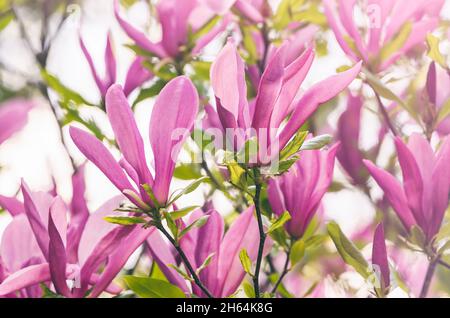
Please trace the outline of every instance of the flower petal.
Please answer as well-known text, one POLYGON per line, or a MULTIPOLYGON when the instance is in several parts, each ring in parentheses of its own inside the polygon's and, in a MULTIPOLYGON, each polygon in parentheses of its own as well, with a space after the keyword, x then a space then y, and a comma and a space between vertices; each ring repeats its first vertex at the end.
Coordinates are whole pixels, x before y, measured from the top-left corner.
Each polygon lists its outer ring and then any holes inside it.
POLYGON ((168 197, 169 188, 175 166, 175 162, 182 145, 192 130, 196 114, 198 110, 199 100, 197 92, 191 81, 186 76, 181 76, 172 80, 161 90, 160 94, 155 103, 150 122, 150 140, 155 159, 155 179, 153 192, 160 203, 165 203, 168 197))

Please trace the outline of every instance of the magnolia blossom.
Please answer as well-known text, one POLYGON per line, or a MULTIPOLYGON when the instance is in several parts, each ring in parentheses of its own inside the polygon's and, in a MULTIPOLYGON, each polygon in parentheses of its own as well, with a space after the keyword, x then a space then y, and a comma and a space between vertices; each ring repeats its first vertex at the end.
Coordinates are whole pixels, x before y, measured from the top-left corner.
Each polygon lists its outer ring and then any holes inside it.
POLYGON ((382 222, 377 227, 374 234, 372 252, 372 264, 375 268, 374 269, 378 277, 377 278, 378 281, 375 283, 379 283, 379 288, 377 285, 376 287, 381 289, 383 293, 389 288, 391 279, 390 275, 390 271, 387 252, 385 240, 384 229, 382 222))
POLYGON ((391 174, 379 168, 369 161, 363 161, 372 176, 384 192, 385 196, 407 230, 411 230, 413 226, 419 227, 425 235, 427 242, 431 242, 440 229, 449 201, 450 183, 450 167, 448 163, 450 156, 450 139, 446 138, 442 143, 439 152, 435 154, 429 142, 419 134, 413 134, 409 139, 408 145, 405 145, 401 139, 397 137, 395 143, 403 177, 403 185, 391 174))
POLYGON ((16 132, 23 128, 27 122, 29 112, 36 104, 32 101, 20 99, 13 99, 0 104, 0 144, 1 144, 10 137, 16 132))
POLYGON ((286 223, 285 228, 292 237, 301 238, 318 209, 322 198, 328 189, 332 181, 334 165, 336 154, 340 144, 336 144, 327 151, 303 151, 301 157, 288 172, 279 177, 270 180, 268 187, 268 196, 270 204, 275 214, 280 215, 287 210, 291 214, 291 219, 286 223))
POLYGON ((107 148, 94 136, 84 131, 74 127, 70 128, 71 137, 81 152, 101 170, 117 188, 135 204, 139 207, 146 209, 154 204, 146 191, 144 185, 149 185, 159 203, 164 206, 168 200, 169 189, 177 158, 182 144, 192 130, 199 103, 197 91, 191 82, 187 77, 181 76, 169 82, 160 93, 155 103, 150 122, 150 142, 155 155, 154 178, 150 170, 146 158, 143 140, 138 128, 131 109, 121 87, 117 85, 113 85, 106 94, 106 111, 114 132, 119 147, 124 158, 117 162, 107 148), (133 181, 134 185, 130 183, 128 176, 133 181))
MULTIPOLYGON (((188 225, 201 217, 208 216, 206 224, 200 228, 195 228, 182 237, 180 245, 185 252, 189 261, 197 271, 207 259, 211 257, 209 265, 202 269, 199 275, 202 282, 214 297, 227 297, 235 293, 244 278, 245 274, 238 255, 244 248, 248 253, 251 260, 256 261, 259 234, 256 220, 254 216, 254 207, 252 206, 235 219, 225 234, 223 217, 215 209, 205 212, 198 210, 191 214, 188 225)), ((175 255, 171 253, 168 243, 164 242, 159 233, 156 232, 146 239, 153 258, 171 283, 177 286, 186 293, 190 293, 188 285, 178 272, 168 265, 179 265, 175 255)), ((192 284, 192 292, 199 297, 205 296, 198 286, 192 284)), ((265 252, 266 255, 272 242, 267 240, 265 252)))
POLYGON ((229 21, 229 17, 225 16, 220 22, 205 34, 203 34, 193 43, 189 43, 190 32, 194 33, 200 30, 209 20, 215 16, 216 12, 211 9, 211 5, 204 2, 212 2, 210 1, 188 0, 179 1, 171 0, 159 1, 156 6, 158 17, 162 30, 162 37, 161 41, 154 43, 142 32, 137 29, 121 17, 119 10, 119 1, 115 0, 114 5, 115 16, 120 25, 125 32, 138 46, 160 58, 170 57, 175 59, 189 46, 189 51, 192 55, 196 55, 219 34, 224 31, 229 21))
POLYGON ((426 126, 430 127, 431 131, 435 129, 440 134, 445 136, 450 134, 450 117, 445 118, 438 122, 437 122, 439 114, 443 107, 450 103, 450 91, 446 88, 450 87, 450 74, 435 63, 434 62, 430 64, 427 76, 426 90, 424 90, 426 98, 419 99, 419 112, 426 126))
MULTIPOLYGON (((98 71, 89 52, 86 47, 81 35, 79 38, 80 46, 85 57, 89 65, 91 72, 102 98, 104 98, 109 87, 116 83, 117 75, 117 64, 113 49, 112 38, 111 33, 108 33, 104 55, 105 67, 105 75, 101 76, 98 71)), ((135 89, 147 81, 153 78, 153 74, 143 66, 144 58, 137 56, 134 60, 128 70, 124 86, 124 94, 127 96, 135 89)))
POLYGON ((336 135, 337 140, 341 143, 341 147, 337 153, 337 157, 340 164, 351 180, 353 184, 365 188, 367 187, 366 183, 369 176, 368 172, 364 165, 363 161, 366 156, 376 158, 380 150, 381 144, 386 134, 386 129, 383 125, 379 130, 377 143, 365 153, 360 148, 360 141, 361 119, 363 103, 362 97, 351 94, 348 97, 347 107, 339 119, 336 135))
POLYGON ((120 293, 121 288, 111 282, 123 265, 118 263, 117 271, 102 274, 98 274, 99 267, 112 257, 123 240, 133 229, 107 223, 103 218, 114 211, 124 197, 117 197, 113 198, 100 207, 96 212, 90 214, 84 199, 85 186, 83 169, 73 176, 73 195, 70 205, 66 205, 59 196, 54 197, 48 193, 42 192, 31 192, 26 184, 22 182, 23 203, 14 198, 0 196, 0 205, 12 215, 13 219, 6 229, 1 242, 0 255, 2 262, 3 277, 0 286, 0 296, 15 296, 17 291, 19 296, 30 297, 37 297, 41 295, 40 283, 51 283, 57 293, 66 297, 81 297, 85 296, 89 288, 94 286, 90 296, 95 297, 105 290, 114 294, 120 293), (68 280, 73 281, 73 286, 66 285, 68 280))
POLYGON ((329 24, 333 31, 340 46, 347 55, 355 61, 362 59, 374 71, 378 72, 384 70, 413 49, 424 42, 426 35, 439 26, 439 14, 446 0, 419 0, 415 1, 403 0, 394 1, 386 0, 375 0, 363 1, 364 5, 360 5, 361 1, 353 0, 324 0, 325 11, 329 24), (363 26, 365 32, 361 31, 363 26), (395 49, 390 48, 395 45, 395 49))
POLYGON ((258 164, 268 165, 279 153, 320 105, 331 99, 347 87, 359 73, 361 64, 359 63, 349 70, 331 77, 316 84, 306 91, 296 100, 299 89, 309 70, 314 58, 313 49, 308 49, 290 64, 286 65, 286 54, 289 43, 287 42, 275 51, 261 78, 256 99, 250 103, 247 99, 247 87, 245 81, 244 63, 238 53, 234 42, 230 39, 211 66, 211 84, 214 91, 216 103, 216 111, 210 106, 205 106, 206 116, 204 123, 205 128, 214 127, 220 129, 225 136, 230 137, 228 131, 232 131, 231 142, 235 149, 239 149, 247 139, 257 135, 259 147, 258 164), (289 114, 290 117, 285 126, 281 128, 284 121, 289 114))

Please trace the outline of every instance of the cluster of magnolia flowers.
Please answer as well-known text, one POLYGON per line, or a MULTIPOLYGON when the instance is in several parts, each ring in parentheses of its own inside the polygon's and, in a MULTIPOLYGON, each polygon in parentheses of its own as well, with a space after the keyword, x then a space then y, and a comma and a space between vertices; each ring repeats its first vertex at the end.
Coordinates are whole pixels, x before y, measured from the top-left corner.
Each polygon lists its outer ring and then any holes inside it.
MULTIPOLYGON (((118 84, 116 59, 111 32, 107 37, 102 75, 80 34, 79 43, 102 100, 91 103, 46 71, 47 46, 37 53, 44 88, 58 95, 58 102, 51 104, 62 114, 58 119, 62 129, 68 126, 70 137, 82 155, 108 178, 121 194, 105 202, 96 212, 87 209, 84 164, 74 166, 72 200, 65 203, 56 190, 41 192, 22 181, 18 197, 0 196, 0 205, 12 218, 0 238, 0 297, 98 297, 102 295, 153 297, 326 297, 329 282, 351 270, 361 276, 371 297, 386 297, 399 287, 409 296, 427 297, 438 269, 449 271, 450 254, 448 213, 450 186, 450 57, 438 45, 449 38, 440 16, 445 0, 389 1, 324 0, 320 1, 281 0, 275 6, 265 0, 158 0, 152 11, 161 28, 161 41, 155 42, 125 18, 124 8, 115 0, 114 12, 117 22, 132 42, 128 47, 136 54, 122 86, 118 84), (353 187, 371 199, 378 214, 374 222, 349 239, 335 222, 324 224, 322 199, 328 191, 338 192, 343 187, 353 187), (335 74, 305 89, 304 82, 321 50, 328 27, 352 65, 339 68, 335 74), (331 105, 341 95, 348 102, 332 134, 321 135, 315 117, 322 105, 331 105), (375 146, 365 152, 359 144, 363 112, 368 107, 380 122, 375 146), (86 105, 104 110, 114 133, 114 140, 106 138, 98 126, 78 111, 86 105), (133 107, 154 97, 148 133, 139 132, 133 107), (206 189, 204 206, 180 206, 177 201, 200 188, 206 189), (233 204, 234 213, 224 216, 210 198, 219 191, 233 204), (391 85, 397 72, 409 62, 415 70, 402 85, 391 85), (387 164, 378 164, 384 142, 394 143, 395 151, 387 164), (213 42, 222 47, 211 63, 202 58, 203 49, 213 42), (348 186, 332 181, 337 161, 348 179, 348 186), (415 271, 407 261, 406 252, 423 255, 415 271), (173 179, 192 180, 186 188, 175 190, 171 185, 173 179), (380 200, 372 198, 376 184, 384 192, 380 200), (132 257, 139 257, 132 271, 124 267, 132 257), (361 246, 371 242, 372 257, 362 252, 361 246), (194 159, 187 163, 178 158, 185 151, 194 159), (146 137, 150 141, 151 155, 144 145, 146 137), (308 263, 315 264, 313 274, 308 273, 308 263), (120 151, 119 159, 111 151, 111 147, 120 151), (366 106, 371 100, 377 107, 366 106)), ((0 144, 26 124, 28 112, 34 107, 33 100, 13 98, 0 106, 0 144)), ((358 295, 350 286, 340 288, 345 297, 358 295)), ((11 11, 20 22, 16 8, 11 11)))

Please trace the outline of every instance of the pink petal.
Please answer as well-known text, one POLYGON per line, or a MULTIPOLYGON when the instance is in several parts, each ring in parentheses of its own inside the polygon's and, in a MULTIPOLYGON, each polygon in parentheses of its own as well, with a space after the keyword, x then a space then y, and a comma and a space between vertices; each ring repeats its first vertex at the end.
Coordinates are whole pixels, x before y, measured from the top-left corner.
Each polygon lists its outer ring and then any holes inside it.
POLYGON ((165 203, 167 199, 171 180, 175 166, 175 162, 182 145, 191 132, 198 109, 199 101, 197 92, 191 81, 186 76, 181 76, 172 80, 161 90, 160 94, 155 103, 150 122, 150 139, 155 159, 155 180, 153 192, 160 203, 165 203))
POLYGON ((297 105, 292 116, 280 135, 280 149, 284 148, 285 146, 292 137, 305 122, 316 110, 322 104, 337 96, 342 91, 349 86, 359 73, 361 68, 361 62, 359 62, 349 70, 330 77, 316 84, 307 91, 297 105))
POLYGON ((416 225, 416 222, 412 213, 409 208, 407 199, 403 190, 399 182, 389 173, 381 169, 376 166, 371 162, 367 160, 363 160, 365 165, 374 179, 382 189, 387 199, 397 214, 404 226, 408 231, 414 225, 416 225))
POLYGON ((127 73, 125 82, 124 87, 124 94, 127 96, 137 88, 154 77, 154 74, 150 72, 147 68, 144 67, 142 63, 146 60, 142 57, 137 57, 133 62, 129 68, 127 73))
POLYGON ((116 140, 123 155, 126 160, 134 169, 138 174, 140 184, 147 184, 152 185, 153 180, 147 165, 143 140, 137 126, 133 113, 123 92, 121 87, 118 85, 113 85, 108 91, 106 95, 106 110, 116 138, 116 140))
POLYGON ((151 42, 144 33, 138 30, 121 17, 119 12, 120 8, 119 4, 119 0, 114 0, 114 10, 115 16, 118 22, 124 31, 137 45, 143 49, 148 51, 156 55, 161 58, 168 56, 166 52, 160 43, 156 44, 151 42))
POLYGON ((104 145, 94 136, 80 129, 74 127, 70 127, 70 134, 74 142, 80 151, 105 174, 106 177, 121 191, 134 189, 133 187, 119 165, 104 145))
POLYGON ((386 288, 390 286, 390 272, 387 253, 386 248, 385 240, 384 231, 382 223, 380 223, 377 227, 375 231, 374 239, 373 239, 372 262, 373 264, 378 266, 381 275, 380 279, 384 280, 383 281, 383 287, 386 288))

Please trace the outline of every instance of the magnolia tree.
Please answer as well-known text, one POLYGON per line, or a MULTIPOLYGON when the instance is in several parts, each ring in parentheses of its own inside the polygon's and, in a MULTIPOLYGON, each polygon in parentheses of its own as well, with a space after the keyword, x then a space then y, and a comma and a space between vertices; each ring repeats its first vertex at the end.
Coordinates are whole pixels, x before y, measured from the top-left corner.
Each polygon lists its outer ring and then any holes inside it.
POLYGON ((450 190, 450 40, 444 0, 369 0, 365 1, 347 0, 217 0, 101 1, 99 6, 110 18, 110 29, 101 36, 96 28, 83 28, 90 1, 0 1, 0 46, 13 42, 26 52, 27 71, 9 61, 16 47, 0 55, 0 155, 17 148, 17 134, 27 141, 27 122, 38 108, 48 107, 61 137, 55 147, 64 149, 69 160, 50 163, 71 175, 71 196, 66 196, 54 180, 49 187, 37 187, 18 171, 14 181, 4 177, 11 162, 2 158, 0 205, 3 211, 0 256, 0 297, 337 297, 413 297, 450 296, 449 194, 450 190), (68 67, 58 74, 50 67, 71 50, 55 43, 70 40, 64 33, 69 24, 76 30, 69 35, 79 50, 70 56, 90 71, 81 77, 68 67), (105 183, 117 189, 100 207, 92 208, 91 200, 98 197, 105 183), (367 222, 351 222, 356 216, 345 210, 350 206, 359 212, 372 211, 367 222), (99 55, 86 40, 92 32, 103 47, 99 55), (75 88, 85 80, 96 101, 75 88), (101 181, 92 181, 88 172, 105 175, 101 181), (362 142, 366 135, 373 141, 369 148, 362 142), (335 204, 326 204, 326 197, 335 196, 335 204), (125 38, 123 45, 117 45, 113 38, 125 38), (147 27, 135 22, 138 15, 147 27), (122 55, 132 56, 128 65, 122 55), (371 204, 359 205, 361 197, 371 204))

